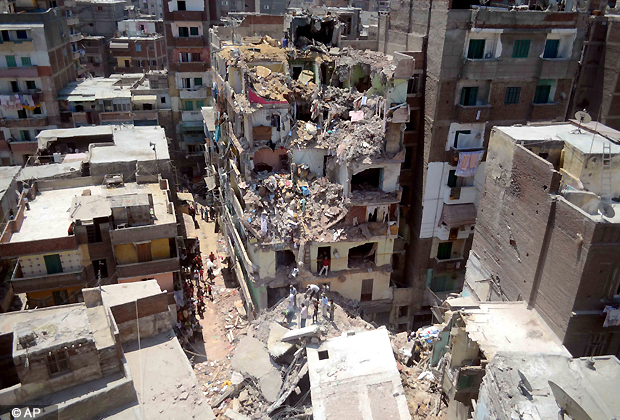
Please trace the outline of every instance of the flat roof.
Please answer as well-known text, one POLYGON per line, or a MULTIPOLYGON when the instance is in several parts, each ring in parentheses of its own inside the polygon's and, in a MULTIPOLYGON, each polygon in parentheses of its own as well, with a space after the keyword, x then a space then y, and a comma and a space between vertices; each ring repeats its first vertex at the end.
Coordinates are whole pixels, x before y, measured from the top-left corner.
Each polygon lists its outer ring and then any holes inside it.
POLYGON ((167 196, 165 191, 160 189, 158 183, 139 184, 135 183, 126 183, 123 187, 111 188, 109 189, 101 185, 94 185, 38 191, 35 200, 30 202, 30 210, 25 210, 23 223, 19 231, 12 234, 10 242, 22 242, 63 237, 67 236, 69 226, 74 219, 71 212, 74 197, 81 197, 84 190, 90 190, 92 196, 99 196, 104 197, 131 194, 152 194, 155 213, 155 225, 162 224, 175 223, 175 217, 167 212, 167 196))
POLYGON ((333 419, 411 419, 403 389, 387 330, 383 327, 378 329, 348 336, 345 331, 342 336, 325 341, 317 348, 307 348, 314 420, 333 419))
POLYGON ((19 166, 0 166, 0 199, 2 199, 8 190, 11 184, 20 171, 21 167, 19 166))
POLYGON ((0 30, 26 30, 34 28, 44 28, 45 24, 35 23, 24 23, 22 24, 16 23, 12 24, 0 24, 0 30))
POLYGON ((49 129, 43 130, 35 137, 38 139, 54 140, 64 138, 70 138, 84 136, 109 135, 113 134, 113 125, 100 125, 98 126, 86 126, 73 128, 57 129, 49 129))
POLYGON ((479 308, 464 308, 461 313, 466 322, 466 331, 471 339, 477 342, 481 349, 485 354, 488 360, 492 359, 497 352, 513 352, 546 354, 571 355, 553 332, 542 319, 535 310, 528 309, 525 302, 479 302, 479 308))
MULTIPOLYGON (((605 356, 573 359, 569 357, 558 355, 540 355, 500 354, 487 365, 485 381, 493 379, 493 400, 486 409, 494 408, 501 410, 508 419, 513 411, 520 414, 537 413, 539 416, 516 416, 517 418, 550 419, 557 419, 559 408, 548 381, 552 381, 576 401, 592 420, 606 420, 620 417, 620 400, 618 396, 618 377, 620 377, 620 363, 615 356, 605 356), (518 386, 520 382, 519 371, 523 374, 533 389, 531 398, 524 396, 518 386)), ((484 388, 489 385, 482 384, 481 394, 485 392, 484 388)), ((494 414, 495 409, 488 414, 494 414)))
POLYGON ((50 348, 66 343, 74 342, 81 338, 94 341, 85 305, 83 303, 68 305, 56 306, 48 308, 11 312, 0 315, 0 334, 13 332, 15 336, 13 344, 13 355, 18 356, 27 352, 19 346, 18 337, 24 336, 33 332, 35 333, 34 345, 27 349, 30 353, 50 348))
POLYGON ((157 282, 157 280, 148 280, 144 281, 125 283, 102 286, 102 299, 105 307, 111 307, 131 302, 134 302, 139 299, 164 293, 157 282))
POLYGON ((198 382, 194 372, 173 331, 169 331, 147 338, 142 338, 139 346, 137 340, 122 345, 124 354, 132 374, 134 384, 144 419, 192 419, 211 420, 215 417, 202 391, 202 387, 198 382))
POLYGON ((134 161, 155 161, 155 154, 149 143, 155 143, 158 160, 166 160, 170 158, 165 130, 159 126, 113 126, 113 132, 114 144, 104 145, 100 145, 90 148, 90 164, 134 161))
POLYGON ((143 78, 143 74, 129 74, 127 75, 113 75, 107 78, 101 77, 89 78, 84 80, 71 82, 58 93, 58 100, 64 100, 76 102, 85 101, 93 101, 101 99, 126 98, 130 98, 131 94, 130 90, 133 84, 143 78), (136 79, 131 85, 126 82, 136 79))
MULTIPOLYGON (((520 126, 496 127, 494 128, 508 135, 517 141, 527 142, 531 141, 552 140, 560 140, 570 144, 585 154, 603 154, 603 144, 610 146, 612 154, 620 154, 620 145, 599 134, 595 134, 584 129, 579 132, 577 126, 572 124, 565 124, 536 125, 520 126)), ((602 133, 613 129, 611 129, 599 123, 598 128, 602 133)))

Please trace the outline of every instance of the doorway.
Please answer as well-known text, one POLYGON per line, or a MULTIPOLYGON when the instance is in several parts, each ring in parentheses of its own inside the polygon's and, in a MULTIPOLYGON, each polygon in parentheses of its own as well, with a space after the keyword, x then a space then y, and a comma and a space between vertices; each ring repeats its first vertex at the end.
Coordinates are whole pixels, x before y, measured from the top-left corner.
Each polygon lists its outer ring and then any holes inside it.
POLYGON ((62 273, 63 271, 61 260, 59 254, 55 254, 51 255, 44 255, 44 259, 47 271, 47 274, 53 274, 62 273))
POLYGON ((373 279, 365 279, 363 280, 362 281, 362 285, 361 296, 360 301, 370 301, 372 300, 373 288, 373 279))

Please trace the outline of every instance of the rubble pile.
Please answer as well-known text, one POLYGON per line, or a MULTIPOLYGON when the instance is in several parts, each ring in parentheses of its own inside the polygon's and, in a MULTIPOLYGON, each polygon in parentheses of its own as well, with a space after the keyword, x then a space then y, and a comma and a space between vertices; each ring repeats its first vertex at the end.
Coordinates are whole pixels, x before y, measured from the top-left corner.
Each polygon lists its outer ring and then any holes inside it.
POLYGON ((269 100, 294 102, 295 99, 305 100, 307 101, 311 99, 317 87, 316 83, 312 83, 313 75, 310 79, 303 71, 298 80, 292 79, 283 73, 273 71, 266 67, 262 66, 258 66, 250 68, 242 62, 241 68, 245 68, 251 86, 258 95, 269 100))
POLYGON ((381 73, 382 81, 386 81, 393 76, 396 66, 394 65, 392 56, 379 52, 368 50, 359 50, 348 47, 344 47, 339 53, 335 61, 335 72, 342 83, 350 77, 350 70, 353 66, 358 65, 362 67, 364 74, 369 75, 373 78, 377 73, 381 73))

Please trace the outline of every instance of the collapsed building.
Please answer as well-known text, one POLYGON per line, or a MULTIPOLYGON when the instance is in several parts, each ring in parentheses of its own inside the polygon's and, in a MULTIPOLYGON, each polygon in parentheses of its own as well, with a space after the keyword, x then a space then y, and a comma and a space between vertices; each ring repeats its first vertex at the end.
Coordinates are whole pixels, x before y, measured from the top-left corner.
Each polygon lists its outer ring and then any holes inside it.
POLYGON ((215 127, 207 157, 207 172, 217 173, 221 200, 221 225, 245 298, 255 310, 271 306, 288 293, 290 282, 302 287, 320 283, 356 302, 370 320, 404 330, 409 328, 407 313, 411 299, 406 288, 399 289, 390 279, 394 241, 398 237, 399 211, 402 190, 399 184, 400 167, 404 160, 403 127, 409 120, 409 108, 406 101, 408 80, 414 67, 414 59, 404 55, 394 57, 375 52, 332 48, 326 38, 306 40, 302 48, 283 48, 278 41, 268 37, 233 46, 224 46, 213 58, 216 100, 215 127), (405 314, 400 325, 398 311, 405 314))

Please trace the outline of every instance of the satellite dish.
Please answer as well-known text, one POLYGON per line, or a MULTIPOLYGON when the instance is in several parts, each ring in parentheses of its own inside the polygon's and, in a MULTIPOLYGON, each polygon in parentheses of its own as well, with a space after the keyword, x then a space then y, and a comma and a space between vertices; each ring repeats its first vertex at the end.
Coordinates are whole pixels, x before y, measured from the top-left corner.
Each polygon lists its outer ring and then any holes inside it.
POLYGON ((517 372, 520 378, 520 383, 519 385, 523 386, 527 391, 531 393, 533 390, 532 386, 531 385, 523 373, 519 370, 517 370, 517 372))
POLYGON ((601 201, 598 206, 598 209, 600 213, 604 216, 608 218, 613 218, 615 215, 615 211, 614 209, 609 203, 601 201))
POLYGON ((577 111, 575 114, 575 119, 581 123, 579 124, 586 124, 591 122, 592 120, 591 116, 584 110, 582 111, 577 111))
POLYGON ((591 418, 580 405, 559 386, 552 381, 548 381, 550 387, 557 404, 560 409, 559 416, 560 419, 564 419, 564 415, 568 415, 572 420, 592 420, 591 418))

